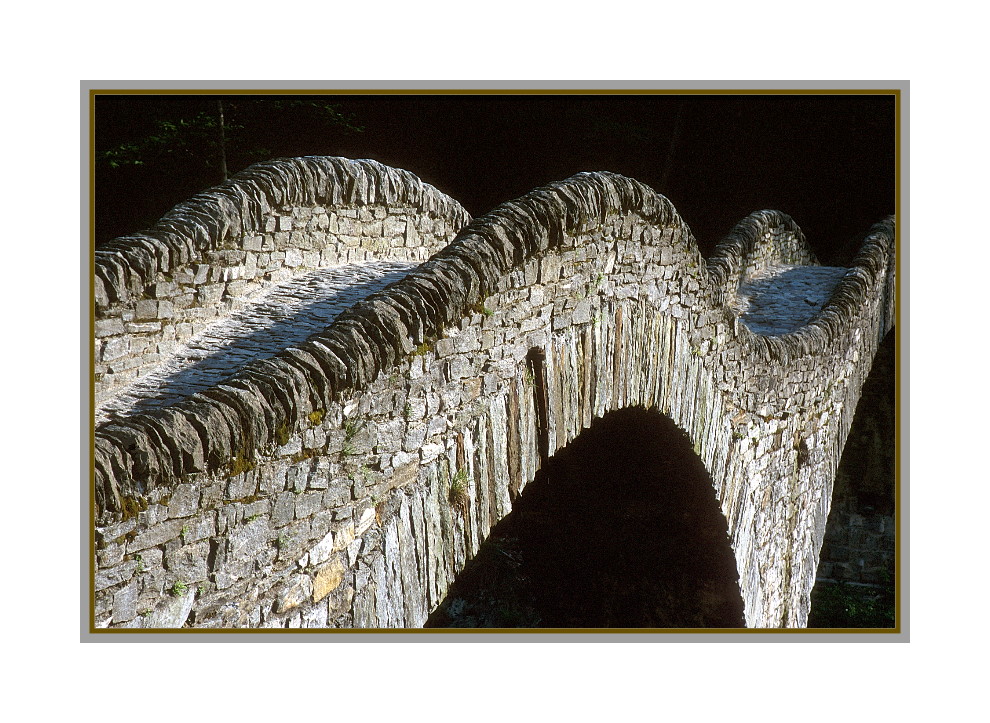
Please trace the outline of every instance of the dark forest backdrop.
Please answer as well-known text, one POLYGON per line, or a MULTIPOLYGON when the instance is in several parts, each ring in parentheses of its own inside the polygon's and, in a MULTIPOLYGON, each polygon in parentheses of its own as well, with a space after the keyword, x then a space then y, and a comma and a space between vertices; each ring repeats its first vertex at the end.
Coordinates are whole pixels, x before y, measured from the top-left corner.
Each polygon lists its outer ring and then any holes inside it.
POLYGON ((642 181, 669 198, 692 229, 705 255, 736 222, 755 209, 775 208, 793 216, 824 263, 846 264, 870 225, 895 211, 895 99, 893 95, 274 95, 97 95, 95 99, 96 242, 145 229, 175 204, 223 180, 219 114, 223 111, 224 160, 231 175, 258 160, 305 155, 330 155, 372 159, 410 171, 462 203, 475 217, 540 185, 586 170, 610 170, 642 181))

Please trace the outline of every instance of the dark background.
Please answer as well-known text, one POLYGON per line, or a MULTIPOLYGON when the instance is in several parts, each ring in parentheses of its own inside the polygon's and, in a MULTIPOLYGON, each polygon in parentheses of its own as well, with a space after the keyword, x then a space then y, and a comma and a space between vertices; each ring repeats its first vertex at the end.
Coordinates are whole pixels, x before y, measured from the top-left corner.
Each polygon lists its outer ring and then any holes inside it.
MULTIPOLYGON (((410 171, 462 203, 475 217, 540 185, 584 171, 609 170, 640 180, 669 198, 693 231, 706 256, 735 223, 756 209, 773 208, 792 215, 824 263, 847 264, 870 226, 895 211, 895 97, 891 95, 389 95, 223 96, 228 167, 231 174, 261 159, 307 155, 330 155, 372 159, 410 171)), ((96 97, 96 242, 144 229, 177 203, 221 181, 216 124, 218 95, 101 95, 96 97), (117 156, 116 167, 109 162, 113 150, 132 149, 117 156), (178 129, 170 135, 162 130, 164 122, 178 129)))

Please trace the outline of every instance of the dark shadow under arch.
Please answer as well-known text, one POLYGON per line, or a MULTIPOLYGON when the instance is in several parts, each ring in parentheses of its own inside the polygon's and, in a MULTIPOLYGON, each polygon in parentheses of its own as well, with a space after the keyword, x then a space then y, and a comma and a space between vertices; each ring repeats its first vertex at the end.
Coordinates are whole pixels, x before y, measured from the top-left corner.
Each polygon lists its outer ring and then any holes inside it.
POLYGON ((514 504, 512 513, 495 528, 477 557, 465 568, 436 612, 430 618, 427 627, 652 628, 744 627, 743 608, 734 558, 728 539, 726 522, 718 506, 709 474, 693 451, 689 438, 662 414, 641 409, 625 409, 605 416, 551 458, 514 504))

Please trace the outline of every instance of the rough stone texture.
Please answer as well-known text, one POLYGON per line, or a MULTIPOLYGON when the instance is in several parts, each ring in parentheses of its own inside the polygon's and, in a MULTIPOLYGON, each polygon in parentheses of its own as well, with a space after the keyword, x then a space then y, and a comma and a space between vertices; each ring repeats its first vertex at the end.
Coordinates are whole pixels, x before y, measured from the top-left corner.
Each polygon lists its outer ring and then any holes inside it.
MULTIPOLYGON (((893 220, 878 224, 809 322, 788 333, 756 334, 738 314, 747 283, 780 267, 816 264, 796 224, 780 212, 762 211, 742 221, 705 264, 689 230, 666 199, 632 179, 596 172, 552 184, 498 208, 460 231, 453 243, 389 288, 366 297, 307 340, 268 359, 253 361, 226 381, 174 404, 104 424, 96 432, 97 574, 96 626, 133 627, 181 619, 191 627, 421 627, 457 574, 545 460, 606 412, 637 405, 660 410, 685 431, 712 476, 737 562, 748 627, 804 626, 838 460, 876 347, 893 322, 893 220), (196 539, 204 541, 205 581, 181 579, 203 570, 189 557, 196 539), (176 582, 196 592, 189 614, 174 601, 176 582), (123 567, 141 554, 140 570, 123 567)), ((285 211, 262 224, 277 235, 298 217, 285 211)), ((214 266, 196 274, 212 279, 214 266)))
POLYGON ((206 390, 225 380, 252 360, 268 358, 329 325, 335 317, 358 301, 400 279, 418 264, 406 262, 371 261, 308 272, 271 288, 255 299, 252 305, 210 325, 174 351, 169 358, 136 382, 114 394, 96 409, 97 425, 112 419, 121 419, 134 412, 158 408, 206 390))
POLYGON ((895 540, 895 517, 889 514, 864 514, 850 501, 844 500, 832 507, 829 522, 829 533, 826 538, 816 580, 849 582, 877 586, 890 584, 896 569, 895 540))
POLYGON ((236 312, 273 285, 315 269, 376 260, 420 263, 444 246, 471 217, 456 202, 409 173, 368 160, 355 161, 339 158, 308 157, 260 163, 169 211, 152 229, 101 244, 95 254, 95 386, 98 405, 166 360, 176 348, 213 322, 236 312))

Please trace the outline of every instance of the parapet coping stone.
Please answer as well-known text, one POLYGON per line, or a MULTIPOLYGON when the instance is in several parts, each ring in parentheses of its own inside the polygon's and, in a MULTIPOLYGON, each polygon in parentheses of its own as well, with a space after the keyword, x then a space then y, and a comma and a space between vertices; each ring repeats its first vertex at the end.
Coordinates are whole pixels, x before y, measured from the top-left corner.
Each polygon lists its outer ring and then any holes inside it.
MULTIPOLYGON (((220 386, 161 410, 103 426, 96 433, 96 497, 99 517, 122 515, 125 497, 145 494, 153 485, 173 484, 186 473, 217 472, 239 451, 273 448, 277 429, 298 428, 312 411, 325 408, 344 394, 361 390, 415 346, 433 338, 498 288, 500 280, 529 261, 560 249, 565 241, 600 226, 613 216, 635 213, 646 223, 678 231, 687 252, 704 269, 711 309, 733 320, 730 302, 749 273, 777 264, 818 264, 796 222, 779 211, 758 211, 740 222, 704 263, 692 234, 669 200, 640 182, 609 172, 586 172, 540 188, 500 206, 461 229, 451 244, 386 290, 373 294, 340 315, 332 324, 297 347, 252 364, 220 386), (197 432, 183 436, 181 445, 165 430, 180 427, 197 432)), ((196 242, 225 235, 246 218, 255 218, 261 206, 313 200, 340 201, 366 200, 401 190, 430 200, 419 208, 441 202, 425 184, 417 185, 412 174, 376 164, 372 174, 332 159, 305 158, 266 164, 245 171, 239 185, 211 196, 222 219, 204 218, 206 203, 194 213, 204 229, 196 242), (240 195, 247 207, 236 209, 232 198, 242 187, 256 187, 255 196, 240 195), (272 180, 275 175, 287 182, 285 189, 272 180)), ((875 225, 849 269, 815 318, 798 330, 778 336, 757 335, 742 324, 735 325, 736 340, 754 359, 783 361, 821 352, 847 333, 894 249, 894 218, 875 225)), ((176 223, 173 217, 165 217, 162 227, 176 223)))

